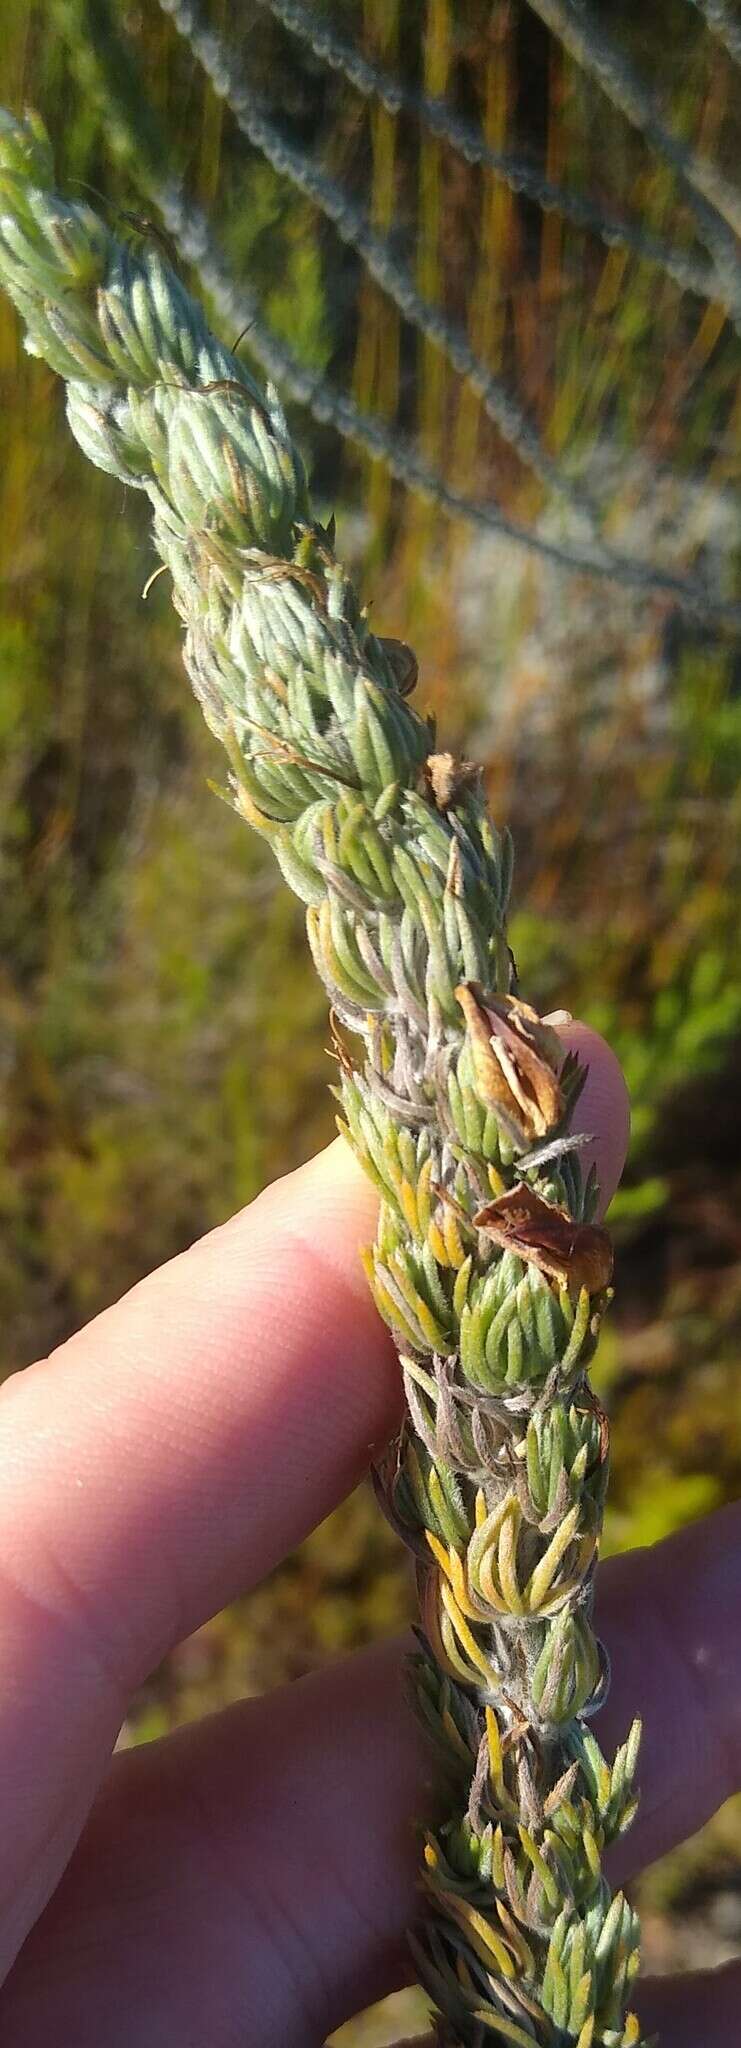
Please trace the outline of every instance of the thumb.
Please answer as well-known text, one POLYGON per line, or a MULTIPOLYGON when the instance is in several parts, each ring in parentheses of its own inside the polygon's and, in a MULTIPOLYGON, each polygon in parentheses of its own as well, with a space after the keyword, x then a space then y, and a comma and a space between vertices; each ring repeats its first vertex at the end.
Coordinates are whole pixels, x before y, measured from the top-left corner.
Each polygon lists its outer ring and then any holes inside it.
POLYGON ((557 1012, 543 1020, 554 1025, 566 1050, 575 1054, 586 1071, 586 1079, 574 1113, 573 1128, 588 1135, 590 1142, 580 1149, 580 1163, 584 1176, 594 1164, 598 1176, 600 1193, 599 1212, 603 1216, 618 1186, 626 1159, 630 1130, 630 1103, 624 1075, 616 1055, 606 1041, 586 1024, 557 1012))

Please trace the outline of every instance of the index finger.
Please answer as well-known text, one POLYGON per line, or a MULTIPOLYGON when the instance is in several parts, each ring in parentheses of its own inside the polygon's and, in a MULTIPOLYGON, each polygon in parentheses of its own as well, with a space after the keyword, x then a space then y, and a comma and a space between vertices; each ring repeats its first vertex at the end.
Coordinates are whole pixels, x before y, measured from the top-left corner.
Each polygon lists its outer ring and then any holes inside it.
POLYGON ((46 1360, 6 1384, 0 1395, 0 1605, 3 1571, 48 1608, 72 1606, 73 1618, 99 1646, 101 1661, 129 1689, 182 1636, 266 1574, 350 1488, 398 1420, 401 1398, 393 1345, 369 1297, 357 1250, 374 1230, 376 1198, 345 1146, 339 1143, 267 1190, 248 1208, 146 1279, 46 1360))
POLYGON ((170 1646, 265 1572, 346 1494, 399 1418, 400 1379, 390 1338, 375 1313, 356 1251, 375 1226, 375 1198, 348 1151, 337 1145, 140 1285, 47 1361, 8 1381, 0 1393, 0 1766, 3 1784, 3 1829, 0 1847, 0 1981, 67 1863, 113 1747, 131 1690, 170 1646))

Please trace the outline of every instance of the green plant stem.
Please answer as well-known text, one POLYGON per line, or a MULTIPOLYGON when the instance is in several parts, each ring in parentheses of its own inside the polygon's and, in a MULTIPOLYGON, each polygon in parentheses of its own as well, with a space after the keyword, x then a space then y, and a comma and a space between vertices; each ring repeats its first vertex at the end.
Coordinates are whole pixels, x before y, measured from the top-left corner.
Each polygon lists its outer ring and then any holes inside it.
POLYGON ((592 1587, 607 1477, 607 1428, 586 1376, 611 1283, 607 1234, 591 1222, 597 1188, 582 1179, 571 1114, 583 1075, 559 1039, 516 995, 505 928, 511 869, 510 842, 487 815, 478 771, 437 750, 431 726, 409 706, 417 668, 408 648, 374 634, 334 551, 334 534, 313 519, 303 469, 274 391, 265 394, 219 341, 151 238, 122 245, 88 206, 59 198, 41 125, 0 116, 0 277, 27 325, 27 344, 66 380, 69 424, 91 461, 150 497, 156 541, 185 630, 185 664, 209 725, 228 753, 230 802, 271 842, 286 879, 306 904, 308 940, 332 1007, 342 1128, 381 1196, 378 1234, 366 1262, 375 1300, 396 1338, 409 1408, 400 1440, 377 1478, 386 1509, 418 1561, 422 1627, 411 1675, 417 1706, 439 1763, 435 1810, 424 1836, 424 1911, 412 1938, 420 1979, 432 1995, 445 2048, 480 2048, 489 2039, 526 2048, 629 2048, 641 2038, 628 1998, 638 1963, 637 1919, 622 1894, 610 1897, 601 1853, 633 1817, 638 1725, 608 1765, 587 1725, 606 1692, 605 1659, 592 1627, 592 1587))

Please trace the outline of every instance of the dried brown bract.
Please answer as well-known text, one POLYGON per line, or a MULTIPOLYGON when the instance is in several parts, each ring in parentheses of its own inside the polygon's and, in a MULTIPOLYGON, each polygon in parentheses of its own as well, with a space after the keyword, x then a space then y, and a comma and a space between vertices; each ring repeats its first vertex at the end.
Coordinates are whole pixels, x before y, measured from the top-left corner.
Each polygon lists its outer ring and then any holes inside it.
POLYGON ((565 1212, 548 1203, 528 1184, 519 1181, 514 1187, 479 1211, 473 1219, 476 1226, 504 1248, 534 1264, 552 1280, 574 1292, 586 1288, 590 1294, 599 1293, 609 1285, 613 1269, 613 1251, 608 1233, 600 1226, 579 1224, 565 1212))
POLYGON ((525 1146, 550 1134, 559 1125, 567 1105, 558 1078, 565 1056, 562 1042, 529 1005, 507 994, 485 995, 476 983, 462 983, 455 992, 465 1017, 473 1062, 476 1089, 483 1103, 505 1117, 517 1140, 525 1146))
POLYGON ((405 698, 412 694, 418 679, 418 665, 417 658, 412 648, 402 641, 392 637, 380 637, 378 642, 393 672, 397 689, 400 695, 405 698))
POLYGON ((456 758, 450 751, 428 755, 424 770, 425 780, 432 794, 438 810, 445 811, 453 805, 469 790, 477 787, 481 778, 481 771, 477 764, 456 758))

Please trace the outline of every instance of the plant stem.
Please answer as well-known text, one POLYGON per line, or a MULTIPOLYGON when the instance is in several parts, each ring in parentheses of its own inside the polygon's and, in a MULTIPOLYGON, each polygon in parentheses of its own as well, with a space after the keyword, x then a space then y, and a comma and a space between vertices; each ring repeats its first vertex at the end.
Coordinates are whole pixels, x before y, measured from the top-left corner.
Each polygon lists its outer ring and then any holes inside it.
POLYGON ((517 995, 504 925, 511 877, 510 839, 488 817, 477 770, 437 750, 430 726, 407 702, 417 674, 410 650, 374 634, 334 551, 334 534, 312 518, 304 472, 274 390, 263 395, 242 365, 214 336, 151 236, 123 245, 88 205, 59 199, 41 124, 0 115, 0 277, 28 326, 28 345, 66 379, 69 424, 89 458, 151 499, 155 537, 185 629, 185 664, 209 726, 227 749, 232 803, 271 842, 286 879, 306 904, 309 945, 332 1007, 342 1129, 381 1195, 377 1239, 365 1259, 376 1303, 395 1335, 409 1407, 401 1437, 377 1478, 386 1509, 417 1559, 422 1622, 412 1688, 440 1765, 436 1818, 424 1838, 424 1915, 412 1938, 420 1979, 432 1995, 445 2048, 480 2048, 489 2038, 530 2048, 630 2048, 641 2036, 627 2001, 639 1959, 637 1919, 621 1893, 612 1899, 600 1865, 603 1849, 632 1819, 638 1725, 609 1766, 587 1726, 605 1691, 605 1660, 592 1628, 592 1587, 607 1477, 607 1425, 586 1377, 612 1276, 609 1239, 592 1221, 597 1187, 582 1178, 571 1116, 583 1075, 558 1038, 517 995))

